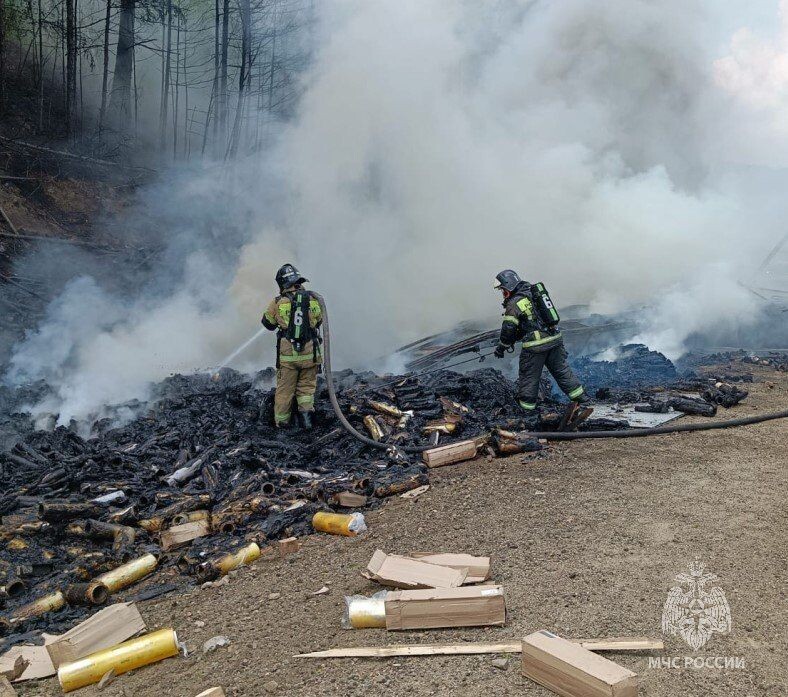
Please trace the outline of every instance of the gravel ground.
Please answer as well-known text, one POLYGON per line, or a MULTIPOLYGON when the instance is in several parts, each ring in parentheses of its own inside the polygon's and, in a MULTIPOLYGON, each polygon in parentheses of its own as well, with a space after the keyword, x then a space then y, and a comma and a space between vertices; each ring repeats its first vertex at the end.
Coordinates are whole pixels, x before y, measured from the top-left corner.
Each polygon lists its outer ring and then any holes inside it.
MULTIPOLYGON (((641 675, 640 694, 655 697, 702 695, 782 697, 788 693, 788 639, 786 499, 788 424, 783 420, 738 429, 627 440, 582 441, 553 447, 547 457, 473 461, 435 471, 431 490, 414 502, 397 498, 367 516, 370 532, 356 539, 321 536, 308 537, 301 551, 285 560, 266 561, 242 570, 225 585, 147 603, 141 607, 150 628, 174 626, 191 651, 187 659, 171 659, 122 676, 100 694, 109 697, 192 697, 208 687, 221 684, 230 696, 287 695, 552 695, 520 675, 518 656, 503 669, 492 666, 493 656, 312 660, 291 658, 296 653, 332 647, 408 642, 512 641, 538 629, 549 629, 568 637, 661 636, 661 611, 675 576, 697 557, 718 575, 732 610, 733 628, 729 636, 716 635, 696 654, 677 637, 665 637, 667 656, 731 656, 744 658, 744 669, 649 667, 648 655, 607 654, 641 675), (346 631, 339 628, 345 594, 373 592, 379 588, 359 575, 376 548, 401 554, 410 550, 465 551, 492 556, 494 580, 504 586, 509 614, 506 627, 397 633, 380 630, 346 631), (226 634, 232 644, 203 656, 202 645, 208 638, 226 634), (331 589, 327 595, 309 596, 325 584, 331 589)), ((788 403, 788 375, 756 368, 750 398, 733 410, 719 410, 722 419, 785 408, 788 403)), ((56 679, 21 687, 20 695, 60 695, 56 679)), ((78 695, 97 695, 95 688, 85 688, 78 695)))

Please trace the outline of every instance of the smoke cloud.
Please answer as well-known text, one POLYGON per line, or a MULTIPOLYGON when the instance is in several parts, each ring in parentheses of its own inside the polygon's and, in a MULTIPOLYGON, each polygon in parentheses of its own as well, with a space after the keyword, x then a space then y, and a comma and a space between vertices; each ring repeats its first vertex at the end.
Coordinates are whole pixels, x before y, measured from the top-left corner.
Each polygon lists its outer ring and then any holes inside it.
MULTIPOLYGON (((757 120, 741 96, 745 61, 734 38, 733 53, 706 38, 717 34, 710 2, 643 0, 473 3, 444 0, 404 0, 395 4, 346 0, 321 3, 322 19, 314 64, 304 77, 304 90, 296 117, 282 131, 272 152, 237 163, 231 176, 219 177, 215 170, 182 174, 145 192, 138 212, 166 217, 176 234, 160 273, 133 296, 108 293, 89 278, 76 279, 52 305, 46 321, 15 350, 8 378, 16 382, 45 377, 57 391, 38 411, 58 413, 60 422, 96 414, 103 404, 145 397, 148 383, 172 372, 212 367, 258 329, 261 312, 274 293, 273 272, 284 261, 294 261, 329 302, 339 362, 364 367, 407 340, 448 328, 465 319, 497 318, 499 300, 490 287, 499 269, 513 267, 528 279, 545 281, 559 306, 582 302, 603 313, 643 308, 640 338, 676 357, 691 333, 725 323, 739 327, 757 319, 760 301, 736 281, 752 272, 779 235, 776 220, 786 217, 783 174, 755 172, 741 144, 769 105, 759 100, 757 120)), ((274 360, 271 338, 254 343, 232 365, 242 369, 260 368, 274 360)), ((760 135, 761 142, 774 141, 775 158, 787 141, 775 126, 760 135)), ((764 147, 756 164, 774 164, 764 147)))

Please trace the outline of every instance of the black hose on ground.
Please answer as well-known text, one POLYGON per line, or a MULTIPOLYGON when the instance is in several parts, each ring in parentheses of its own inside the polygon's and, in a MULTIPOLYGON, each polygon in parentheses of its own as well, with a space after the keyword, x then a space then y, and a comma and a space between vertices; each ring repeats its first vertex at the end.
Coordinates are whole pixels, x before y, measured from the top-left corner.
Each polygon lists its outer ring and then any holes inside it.
POLYGON ((701 423, 681 424, 638 429, 572 432, 527 432, 522 436, 558 441, 585 439, 642 437, 680 432, 722 429, 747 425, 788 417, 788 410, 781 411, 724 421, 714 421, 701 423))
MULTIPOLYGON (((729 420, 655 427, 640 429, 572 432, 525 432, 522 436, 557 441, 609 438, 631 438, 682 432, 722 429, 747 425, 784 418, 788 418, 788 409, 777 412, 729 420)), ((433 448, 435 445, 415 446, 395 446, 376 441, 361 433, 352 426, 342 412, 337 399, 331 368, 330 329, 328 314, 324 299, 317 293, 311 291, 321 308, 323 319, 323 365, 330 402, 335 413, 343 428, 359 440, 370 446, 386 450, 397 450, 410 453, 421 453, 433 448)))

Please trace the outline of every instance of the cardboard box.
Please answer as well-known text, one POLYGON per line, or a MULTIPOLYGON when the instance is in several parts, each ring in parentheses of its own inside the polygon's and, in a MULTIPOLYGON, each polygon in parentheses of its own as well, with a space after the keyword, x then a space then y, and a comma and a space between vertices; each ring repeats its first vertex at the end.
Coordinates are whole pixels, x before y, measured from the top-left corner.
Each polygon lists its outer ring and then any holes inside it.
POLYGON ((278 547, 279 555, 283 558, 291 554, 293 554, 299 551, 301 547, 300 541, 295 537, 290 537, 278 541, 278 547))
POLYGON ((145 630, 146 625, 134 603, 118 603, 104 608, 71 629, 46 646, 53 665, 57 668, 64 663, 69 663, 100 650, 111 647, 128 639, 145 630))
POLYGON ((505 601, 502 586, 471 586, 462 588, 395 591, 388 593, 385 600, 386 626, 387 630, 426 629, 471 626, 504 625, 506 618, 505 601))
POLYGON ((362 575, 383 585, 391 587, 411 589, 432 588, 453 588, 461 586, 467 575, 467 571, 453 569, 446 566, 441 566, 406 557, 385 554, 382 550, 377 550, 362 575))
POLYGON ((490 574, 490 557, 475 556, 462 553, 442 553, 414 552, 406 555, 424 562, 466 571, 466 577, 463 584, 479 583, 487 579, 490 574))
POLYGON ((349 508, 362 507, 367 505, 368 500, 367 496, 347 491, 345 491, 336 493, 333 497, 333 502, 342 507, 349 508))
POLYGON ((637 674, 572 642, 564 639, 548 631, 540 631, 527 636, 523 641, 522 652, 522 671, 524 675, 556 693, 565 697, 636 697, 638 690, 638 678, 637 674))

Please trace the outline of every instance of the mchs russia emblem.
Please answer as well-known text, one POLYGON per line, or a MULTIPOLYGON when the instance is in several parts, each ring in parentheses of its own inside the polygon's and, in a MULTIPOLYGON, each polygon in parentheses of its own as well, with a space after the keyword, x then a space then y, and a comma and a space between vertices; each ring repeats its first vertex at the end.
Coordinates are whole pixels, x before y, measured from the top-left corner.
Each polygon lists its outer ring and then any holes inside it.
POLYGON ((710 585, 719 579, 716 575, 705 572, 705 565, 695 560, 689 566, 689 573, 680 573, 674 578, 679 584, 670 589, 663 611, 662 620, 662 632, 666 635, 680 636, 695 652, 706 644, 714 633, 726 634, 730 632, 732 624, 730 607, 722 587, 710 585))

